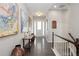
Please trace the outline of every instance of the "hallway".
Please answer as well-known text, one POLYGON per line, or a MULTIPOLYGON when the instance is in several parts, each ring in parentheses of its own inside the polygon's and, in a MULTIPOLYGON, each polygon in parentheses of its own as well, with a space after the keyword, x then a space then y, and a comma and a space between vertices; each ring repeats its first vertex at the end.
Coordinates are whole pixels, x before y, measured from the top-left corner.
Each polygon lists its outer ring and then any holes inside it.
MULTIPOLYGON (((21 45, 21 47, 19 48, 28 48, 28 43, 30 48, 30 46, 29 42, 30 43, 34 41, 34 44, 33 42, 30 50, 28 53, 29 48, 27 51, 26 49, 26 56, 56 56, 54 55, 59 56, 77 56, 79 52, 77 48, 75 47, 78 46, 79 48, 78 44, 79 42, 76 40, 79 39, 79 29, 78 24, 79 26, 79 4, 67 3, 0 3, 0 46, 1 44, 0 49, 0 56, 10 56, 12 51, 16 46, 17 45, 21 45), (27 47, 23 44, 24 42, 24 40, 26 40, 25 44, 27 44, 27 47), (50 43, 53 43, 53 45, 52 47, 50 43), (66 38, 67 40, 62 39, 62 38, 66 38), (69 34, 70 32, 71 34, 71 35, 69 34), (35 37, 35 42, 34 40, 35 37), (76 46, 73 45, 75 44, 76 46), (45 35, 45 39, 44 37, 45 35)), ((19 52, 18 54, 20 54, 19 52)))
POLYGON ((54 52, 52 52, 51 48, 51 44, 49 43, 47 43, 46 39, 42 37, 36 37, 36 38, 32 46, 30 51, 29 51, 27 55, 27 51, 26 54, 26 55, 30 56, 28 55, 32 56, 55 56, 54 52))

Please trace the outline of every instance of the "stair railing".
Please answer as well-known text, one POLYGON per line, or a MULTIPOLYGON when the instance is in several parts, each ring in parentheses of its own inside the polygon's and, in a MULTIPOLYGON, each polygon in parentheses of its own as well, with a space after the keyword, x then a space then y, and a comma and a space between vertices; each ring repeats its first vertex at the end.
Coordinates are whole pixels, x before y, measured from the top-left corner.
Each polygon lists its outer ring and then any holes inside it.
POLYGON ((79 39, 75 39, 71 34, 72 33, 68 33, 69 35, 73 40, 73 41, 70 40, 59 35, 55 34, 53 35, 56 36, 64 40, 65 41, 66 41, 64 44, 64 48, 63 46, 64 50, 63 55, 66 56, 68 55, 69 57, 70 55, 69 43, 73 44, 76 48, 76 55, 79 56, 79 39))

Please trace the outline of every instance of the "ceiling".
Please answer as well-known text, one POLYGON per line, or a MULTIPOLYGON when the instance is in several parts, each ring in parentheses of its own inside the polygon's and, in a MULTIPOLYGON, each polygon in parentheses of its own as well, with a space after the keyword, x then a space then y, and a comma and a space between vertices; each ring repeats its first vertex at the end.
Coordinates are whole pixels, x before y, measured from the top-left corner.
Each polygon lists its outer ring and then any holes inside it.
POLYGON ((26 4, 29 9, 29 11, 30 11, 32 15, 36 15, 37 12, 41 12, 41 13, 45 14, 49 11, 48 10, 52 5, 52 3, 28 3, 26 4))
POLYGON ((62 3, 64 4, 60 3, 61 4, 57 3, 58 4, 54 3, 27 3, 27 5, 26 3, 27 7, 29 10, 31 14, 31 15, 36 16, 36 13, 40 12, 41 13, 44 15, 46 15, 48 12, 48 10, 52 9, 56 9, 54 7, 55 4, 57 7, 57 8, 61 8, 66 7, 64 6, 68 4, 66 4, 62 3))

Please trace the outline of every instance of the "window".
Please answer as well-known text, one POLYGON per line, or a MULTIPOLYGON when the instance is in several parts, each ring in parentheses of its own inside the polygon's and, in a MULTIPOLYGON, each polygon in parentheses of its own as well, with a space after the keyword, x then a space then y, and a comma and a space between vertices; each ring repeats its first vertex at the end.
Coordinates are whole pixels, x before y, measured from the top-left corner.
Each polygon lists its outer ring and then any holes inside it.
POLYGON ((43 36, 44 34, 44 20, 42 26, 43 24, 43 36))
POLYGON ((41 21, 38 21, 37 24, 37 29, 40 30, 41 30, 41 21))

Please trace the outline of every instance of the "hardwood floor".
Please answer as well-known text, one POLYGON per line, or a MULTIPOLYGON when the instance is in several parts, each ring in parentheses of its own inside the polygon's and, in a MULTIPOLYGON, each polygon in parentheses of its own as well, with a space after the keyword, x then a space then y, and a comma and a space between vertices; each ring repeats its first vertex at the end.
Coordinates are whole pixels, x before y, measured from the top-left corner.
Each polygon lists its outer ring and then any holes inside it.
POLYGON ((26 49, 26 56, 55 56, 54 52, 51 50, 51 44, 47 43, 46 39, 42 37, 39 37, 35 38, 34 44, 33 42, 32 45, 30 49, 26 49))

